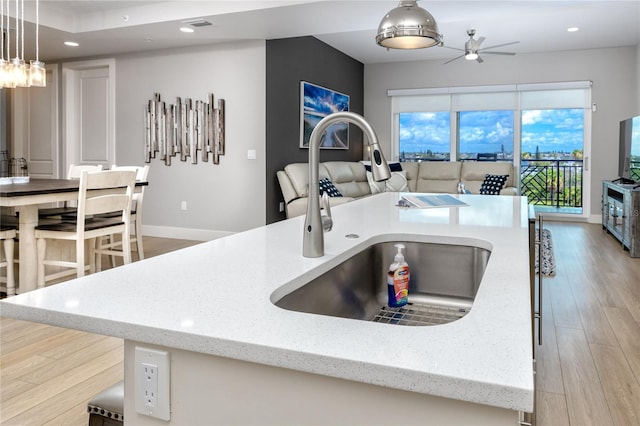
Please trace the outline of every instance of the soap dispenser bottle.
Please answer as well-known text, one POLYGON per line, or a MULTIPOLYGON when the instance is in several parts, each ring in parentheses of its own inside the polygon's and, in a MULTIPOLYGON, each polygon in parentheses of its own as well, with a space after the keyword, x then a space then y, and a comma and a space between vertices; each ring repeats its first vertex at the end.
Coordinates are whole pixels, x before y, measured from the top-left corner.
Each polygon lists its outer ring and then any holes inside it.
POLYGON ((388 306, 393 308, 402 307, 408 303, 408 296, 410 277, 410 273, 409 266, 405 260, 402 250, 406 247, 402 244, 396 244, 393 246, 397 248, 397 252, 394 258, 394 262, 390 265, 387 279, 388 293, 388 306))

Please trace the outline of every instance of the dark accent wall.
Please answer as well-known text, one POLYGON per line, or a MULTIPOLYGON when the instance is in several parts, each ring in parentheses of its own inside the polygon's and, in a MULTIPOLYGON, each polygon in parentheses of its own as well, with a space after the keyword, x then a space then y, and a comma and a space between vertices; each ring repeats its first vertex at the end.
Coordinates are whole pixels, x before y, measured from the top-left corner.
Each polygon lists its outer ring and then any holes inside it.
MULTIPOLYGON (((350 111, 363 114, 363 96, 364 86, 363 77, 364 65, 350 57, 313 37, 302 37, 285 39, 268 40, 266 44, 266 217, 267 225, 285 218, 284 212, 279 212, 279 203, 284 200, 275 173, 291 162, 308 162, 308 150, 299 148, 300 130, 300 81, 305 81, 343 93, 350 96, 350 111)), ((320 161, 360 161, 363 157, 363 139, 362 132, 351 124, 349 135, 349 150, 322 149, 320 153, 320 161)))

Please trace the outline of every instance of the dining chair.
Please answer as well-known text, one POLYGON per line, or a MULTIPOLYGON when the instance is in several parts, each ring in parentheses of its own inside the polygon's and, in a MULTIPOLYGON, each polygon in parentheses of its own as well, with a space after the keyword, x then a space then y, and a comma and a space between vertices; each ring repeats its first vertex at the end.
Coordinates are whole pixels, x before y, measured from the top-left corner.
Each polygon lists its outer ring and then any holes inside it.
POLYGON ((120 234, 123 242, 121 254, 125 264, 131 263, 131 251, 129 242, 130 228, 130 212, 135 182, 135 171, 107 171, 91 172, 83 171, 80 178, 77 217, 76 221, 62 221, 53 223, 39 224, 35 229, 38 262, 37 279, 37 288, 44 287, 47 281, 75 274, 78 278, 84 276, 87 269, 85 257, 85 241, 89 241, 89 273, 95 272, 95 240, 100 237, 115 234, 120 234), (47 259, 47 240, 60 240, 75 241, 75 261, 47 259), (46 275, 46 266, 56 266, 73 269, 62 270, 46 275), (119 211, 118 217, 101 218, 97 215, 119 211))
MULTIPOLYGON (((64 202, 63 207, 56 207, 40 209, 38 211, 39 218, 48 218, 59 217, 65 214, 77 214, 77 206, 73 205, 73 203, 64 202)), ((66 179, 79 179, 83 171, 91 172, 103 170, 103 165, 77 165, 71 164, 68 169, 66 179)))
MULTIPOLYGON (((145 186, 141 186, 138 192, 134 192, 132 200, 131 213, 131 230, 130 243, 132 247, 132 252, 135 251, 138 256, 138 260, 144 259, 144 253, 142 233, 142 211, 145 186)), ((97 270, 101 270, 101 254, 109 254, 109 251, 119 247, 123 244, 121 240, 116 240, 113 235, 109 236, 100 238, 96 243, 96 256, 97 254, 96 264, 97 270)), ((137 182, 147 182, 150 165, 140 166, 118 166, 114 163, 109 170, 128 171, 135 171, 137 182)), ((115 266, 115 258, 112 254, 111 259, 111 266, 115 266)), ((108 217, 114 214, 107 214, 100 217, 108 217)))
POLYGON ((4 223, 4 220, 0 225, 0 240, 2 240, 4 249, 4 261, 0 262, 0 268, 6 268, 6 277, 3 276, 0 281, 6 284, 6 292, 7 296, 15 295, 14 261, 14 240, 17 234, 16 232, 17 228, 14 224, 4 223))

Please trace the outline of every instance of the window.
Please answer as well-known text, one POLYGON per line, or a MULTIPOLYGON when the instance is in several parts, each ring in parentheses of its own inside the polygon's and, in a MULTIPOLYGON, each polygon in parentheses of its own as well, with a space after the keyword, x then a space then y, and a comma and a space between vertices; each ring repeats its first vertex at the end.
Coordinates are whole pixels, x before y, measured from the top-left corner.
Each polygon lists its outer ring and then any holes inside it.
POLYGON ((514 113, 510 110, 500 110, 496 111, 464 111, 458 112, 458 160, 477 159, 479 154, 495 154, 497 160, 513 160, 514 134, 514 113))
POLYGON ((549 159, 581 160, 583 155, 584 135, 584 109, 547 109, 543 110, 523 110, 521 114, 521 146, 521 159, 534 159, 538 160, 549 159))
POLYGON ((399 157, 401 161, 442 160, 450 160, 450 113, 448 112, 411 112, 399 114, 399 157))

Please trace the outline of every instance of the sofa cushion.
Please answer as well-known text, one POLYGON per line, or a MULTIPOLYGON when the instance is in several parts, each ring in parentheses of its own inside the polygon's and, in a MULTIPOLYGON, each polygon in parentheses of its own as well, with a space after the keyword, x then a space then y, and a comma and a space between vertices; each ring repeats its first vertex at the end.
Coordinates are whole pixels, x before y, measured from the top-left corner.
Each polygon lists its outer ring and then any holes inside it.
POLYGON ((402 171, 392 171, 390 179, 385 181, 377 182, 373 179, 373 175, 371 171, 367 171, 366 173, 372 195, 373 194, 384 192, 403 192, 408 191, 408 187, 407 183, 406 172, 402 171))
POLYGON ((479 193, 485 195, 499 195, 509 175, 496 175, 486 174, 484 181, 480 188, 479 193))
POLYGON ((496 175, 509 175, 505 183, 505 187, 500 194, 517 195, 517 190, 514 189, 515 170, 511 162, 485 162, 467 161, 462 163, 460 180, 471 193, 478 194, 481 186, 487 174, 496 175))
POLYGON ((420 165, 416 185, 416 192, 452 193, 456 193, 458 183, 460 179, 461 162, 450 162, 425 162, 419 163, 420 165))
POLYGON ((419 168, 421 163, 417 162, 402 162, 401 164, 402 168, 405 173, 407 181, 408 191, 413 192, 417 192, 417 184, 419 168))
MULTIPOLYGON (((309 176, 308 163, 293 163, 285 166, 284 170, 288 177, 298 197, 307 197, 308 195, 309 176)), ((323 162, 319 166, 319 179, 328 178, 335 183, 335 181, 329 176, 323 162)))
POLYGON ((325 169, 327 173, 327 177, 331 180, 339 191, 346 197, 351 197, 355 198, 372 194, 366 176, 364 164, 357 162, 335 161, 327 162, 321 164, 325 169))
POLYGON ((326 192, 329 197, 342 197, 341 193, 328 178, 324 178, 319 180, 318 185, 319 183, 319 191, 320 197, 326 192))

